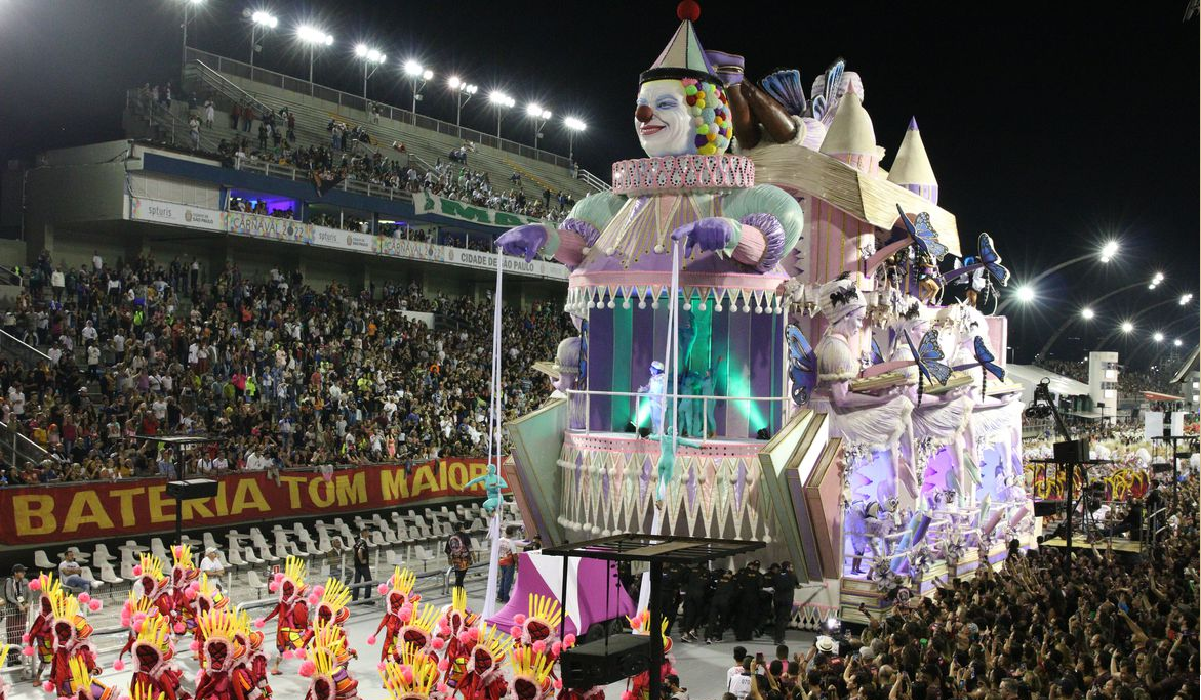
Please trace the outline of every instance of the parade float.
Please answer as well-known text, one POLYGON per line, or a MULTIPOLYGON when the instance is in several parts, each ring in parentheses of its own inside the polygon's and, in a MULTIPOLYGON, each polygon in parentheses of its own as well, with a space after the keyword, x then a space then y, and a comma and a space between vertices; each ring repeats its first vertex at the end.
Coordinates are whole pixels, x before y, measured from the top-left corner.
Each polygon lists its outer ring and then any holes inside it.
POLYGON ((558 394, 546 406, 505 426, 514 447, 507 474, 528 525, 548 542, 575 541, 625 532, 766 541, 770 559, 794 561, 809 602, 854 619, 859 602, 879 607, 899 589, 925 593, 936 575, 970 575, 982 556, 995 563, 1011 539, 1031 545, 1033 519, 1022 476, 1020 388, 1004 380, 1005 317, 986 315, 1009 278, 990 236, 981 233, 964 252, 954 214, 938 206, 939 188, 915 120, 911 122, 888 171, 866 107, 864 81, 839 58, 804 90, 800 71, 780 70, 752 83, 754 57, 703 49, 694 29, 700 8, 688 0, 677 8, 682 24, 639 82, 633 122, 646 157, 614 163, 611 191, 586 197, 557 225, 530 224, 512 229, 497 241, 506 254, 557 259, 571 269, 566 307, 580 333, 562 344, 554 366, 558 394))

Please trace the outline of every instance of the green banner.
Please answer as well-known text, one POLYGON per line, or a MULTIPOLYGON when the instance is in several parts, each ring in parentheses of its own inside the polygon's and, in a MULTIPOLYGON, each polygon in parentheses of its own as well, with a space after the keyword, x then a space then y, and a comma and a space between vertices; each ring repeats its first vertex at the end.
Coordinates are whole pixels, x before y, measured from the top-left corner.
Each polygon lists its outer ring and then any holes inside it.
POLYGON ((432 214, 485 225, 507 228, 530 223, 538 223, 542 220, 537 218, 475 206, 470 204, 425 193, 415 193, 414 198, 414 207, 417 215, 432 214))

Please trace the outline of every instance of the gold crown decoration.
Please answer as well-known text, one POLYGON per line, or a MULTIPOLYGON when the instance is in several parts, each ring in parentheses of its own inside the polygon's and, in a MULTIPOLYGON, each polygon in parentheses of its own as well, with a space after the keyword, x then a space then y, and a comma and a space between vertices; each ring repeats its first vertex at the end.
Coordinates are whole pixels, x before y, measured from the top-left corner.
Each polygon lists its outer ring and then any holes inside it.
POLYGON ((161 691, 156 691, 153 686, 147 683, 137 683, 131 689, 130 700, 165 700, 165 694, 161 691))
POLYGON ((392 589, 401 593, 408 597, 411 593, 415 584, 415 574, 406 568, 403 570, 401 566, 396 566, 391 581, 391 585, 392 589))
POLYGON ((237 617, 224 608, 214 608, 200 615, 197 622, 203 636, 206 640, 221 638, 231 642, 241 626, 237 617))
POLYGON ((176 545, 172 547, 172 554, 175 566, 180 566, 185 569, 190 569, 194 568, 191 547, 188 545, 176 545))
POLYGON ((553 628, 558 626, 562 619, 562 613, 561 606, 558 600, 552 597, 531 593, 529 597, 529 619, 538 619, 553 628))
POLYGON ((290 555, 286 559, 285 574, 285 578, 293 582, 296 587, 300 588, 304 586, 304 580, 306 575, 307 567, 303 559, 290 555))
POLYGON ((136 634, 136 642, 153 645, 165 653, 169 649, 171 642, 171 630, 167 621, 162 615, 145 618, 140 631, 136 634))
POLYGON ((351 598, 351 592, 345 583, 338 579, 331 577, 327 579, 320 602, 329 606, 331 610, 336 611, 347 606, 351 598))
POLYGON ((163 562, 156 556, 152 554, 144 553, 141 556, 141 564, 142 576, 150 576, 156 579, 161 579, 163 576, 163 562))
POLYGON ((534 650, 532 646, 516 648, 511 655, 511 665, 514 676, 523 675, 533 679, 540 685, 544 685, 552 669, 553 661, 544 654, 534 650))
POLYGON ((500 664, 507 653, 511 651, 514 641, 512 637, 498 632, 494 625, 483 624, 479 629, 479 634, 476 646, 482 646, 491 656, 495 664, 500 664))
POLYGON ((72 656, 69 661, 69 665, 71 676, 70 682, 72 694, 77 693, 82 689, 91 687, 92 683, 92 675, 87 661, 80 656, 72 656))

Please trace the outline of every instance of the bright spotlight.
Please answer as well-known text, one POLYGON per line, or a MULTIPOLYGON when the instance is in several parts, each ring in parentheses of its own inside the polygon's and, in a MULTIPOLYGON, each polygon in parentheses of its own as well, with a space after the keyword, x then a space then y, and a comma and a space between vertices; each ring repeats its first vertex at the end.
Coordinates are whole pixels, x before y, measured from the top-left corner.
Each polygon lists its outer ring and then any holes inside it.
POLYGON ((447 81, 448 85, 451 89, 459 89, 463 84, 459 77, 455 76, 450 76, 447 81))
POLYGON ((1180 306, 1186 305, 1192 300, 1194 295, 1191 292, 1186 294, 1182 295, 1179 301, 1180 306))
POLYGON ((528 103, 526 111, 527 115, 534 118, 548 119, 553 115, 550 111, 544 109, 536 103, 528 103))
POLYGON ((423 66, 418 62, 412 59, 404 61, 403 68, 405 74, 411 77, 419 77, 423 74, 424 70, 423 66))
POLYGON ((333 37, 327 34, 323 31, 311 26, 304 25, 297 28, 296 34, 298 38, 306 43, 324 45, 328 46, 333 44, 333 37))
POLYGON ((425 69, 422 74, 422 78, 427 81, 432 79, 434 76, 434 72, 431 70, 425 69))
POLYGON ((274 29, 278 26, 278 18, 268 12, 262 11, 256 11, 251 14, 251 19, 254 24, 274 29))
POLYGON ((1023 285, 1017 288, 1016 292, 1016 296, 1019 302, 1025 303, 1029 303, 1035 300, 1036 296, 1036 292, 1032 287, 1023 285))
POLYGON ((1164 338, 1164 334, 1160 332, 1153 333, 1153 340, 1158 343, 1163 342, 1164 338))
POLYGON ((1081 315, 1083 319, 1087 321, 1095 318, 1095 313, 1090 307, 1086 307, 1081 310, 1081 315))
POLYGON ((515 99, 500 90, 493 90, 489 95, 489 100, 492 104, 509 108, 515 107, 515 99))
POLYGON ((1179 347, 1183 346, 1183 340, 1178 338, 1173 340, 1173 344, 1174 346, 1179 347))
POLYGON ((573 131, 584 131, 587 127, 584 121, 577 118, 568 116, 564 120, 564 126, 573 131))
POLYGON ((1120 329, 1124 333, 1130 333, 1135 329, 1132 323, 1128 321, 1121 323, 1120 329))
POLYGON ((1108 263, 1113 259, 1119 251, 1121 245, 1116 241, 1110 241, 1105 243, 1101 251, 1101 262, 1108 263))
POLYGON ((355 48, 355 52, 357 56, 364 57, 367 55, 369 50, 367 46, 363 44, 358 44, 355 48))
POLYGON ((475 95, 478 91, 478 86, 474 84, 471 84, 466 87, 466 91, 470 94, 475 95))

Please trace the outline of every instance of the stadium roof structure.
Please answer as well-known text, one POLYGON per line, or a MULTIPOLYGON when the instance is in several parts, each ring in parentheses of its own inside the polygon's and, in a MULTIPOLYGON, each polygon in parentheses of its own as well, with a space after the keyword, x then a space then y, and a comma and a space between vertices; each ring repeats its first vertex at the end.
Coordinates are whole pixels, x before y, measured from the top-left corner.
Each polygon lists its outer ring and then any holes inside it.
POLYGON ((573 556, 615 561, 634 561, 692 565, 756 550, 766 546, 764 542, 752 540, 731 540, 649 535, 627 533, 607 537, 542 549, 545 555, 569 557, 573 556))
POLYGON ((1049 379, 1049 389, 1052 394, 1062 396, 1088 395, 1090 393, 1088 385, 1033 365, 1024 365, 1008 364, 1005 369, 1009 378, 1022 384, 1032 386, 1036 385, 1044 378, 1049 379))

